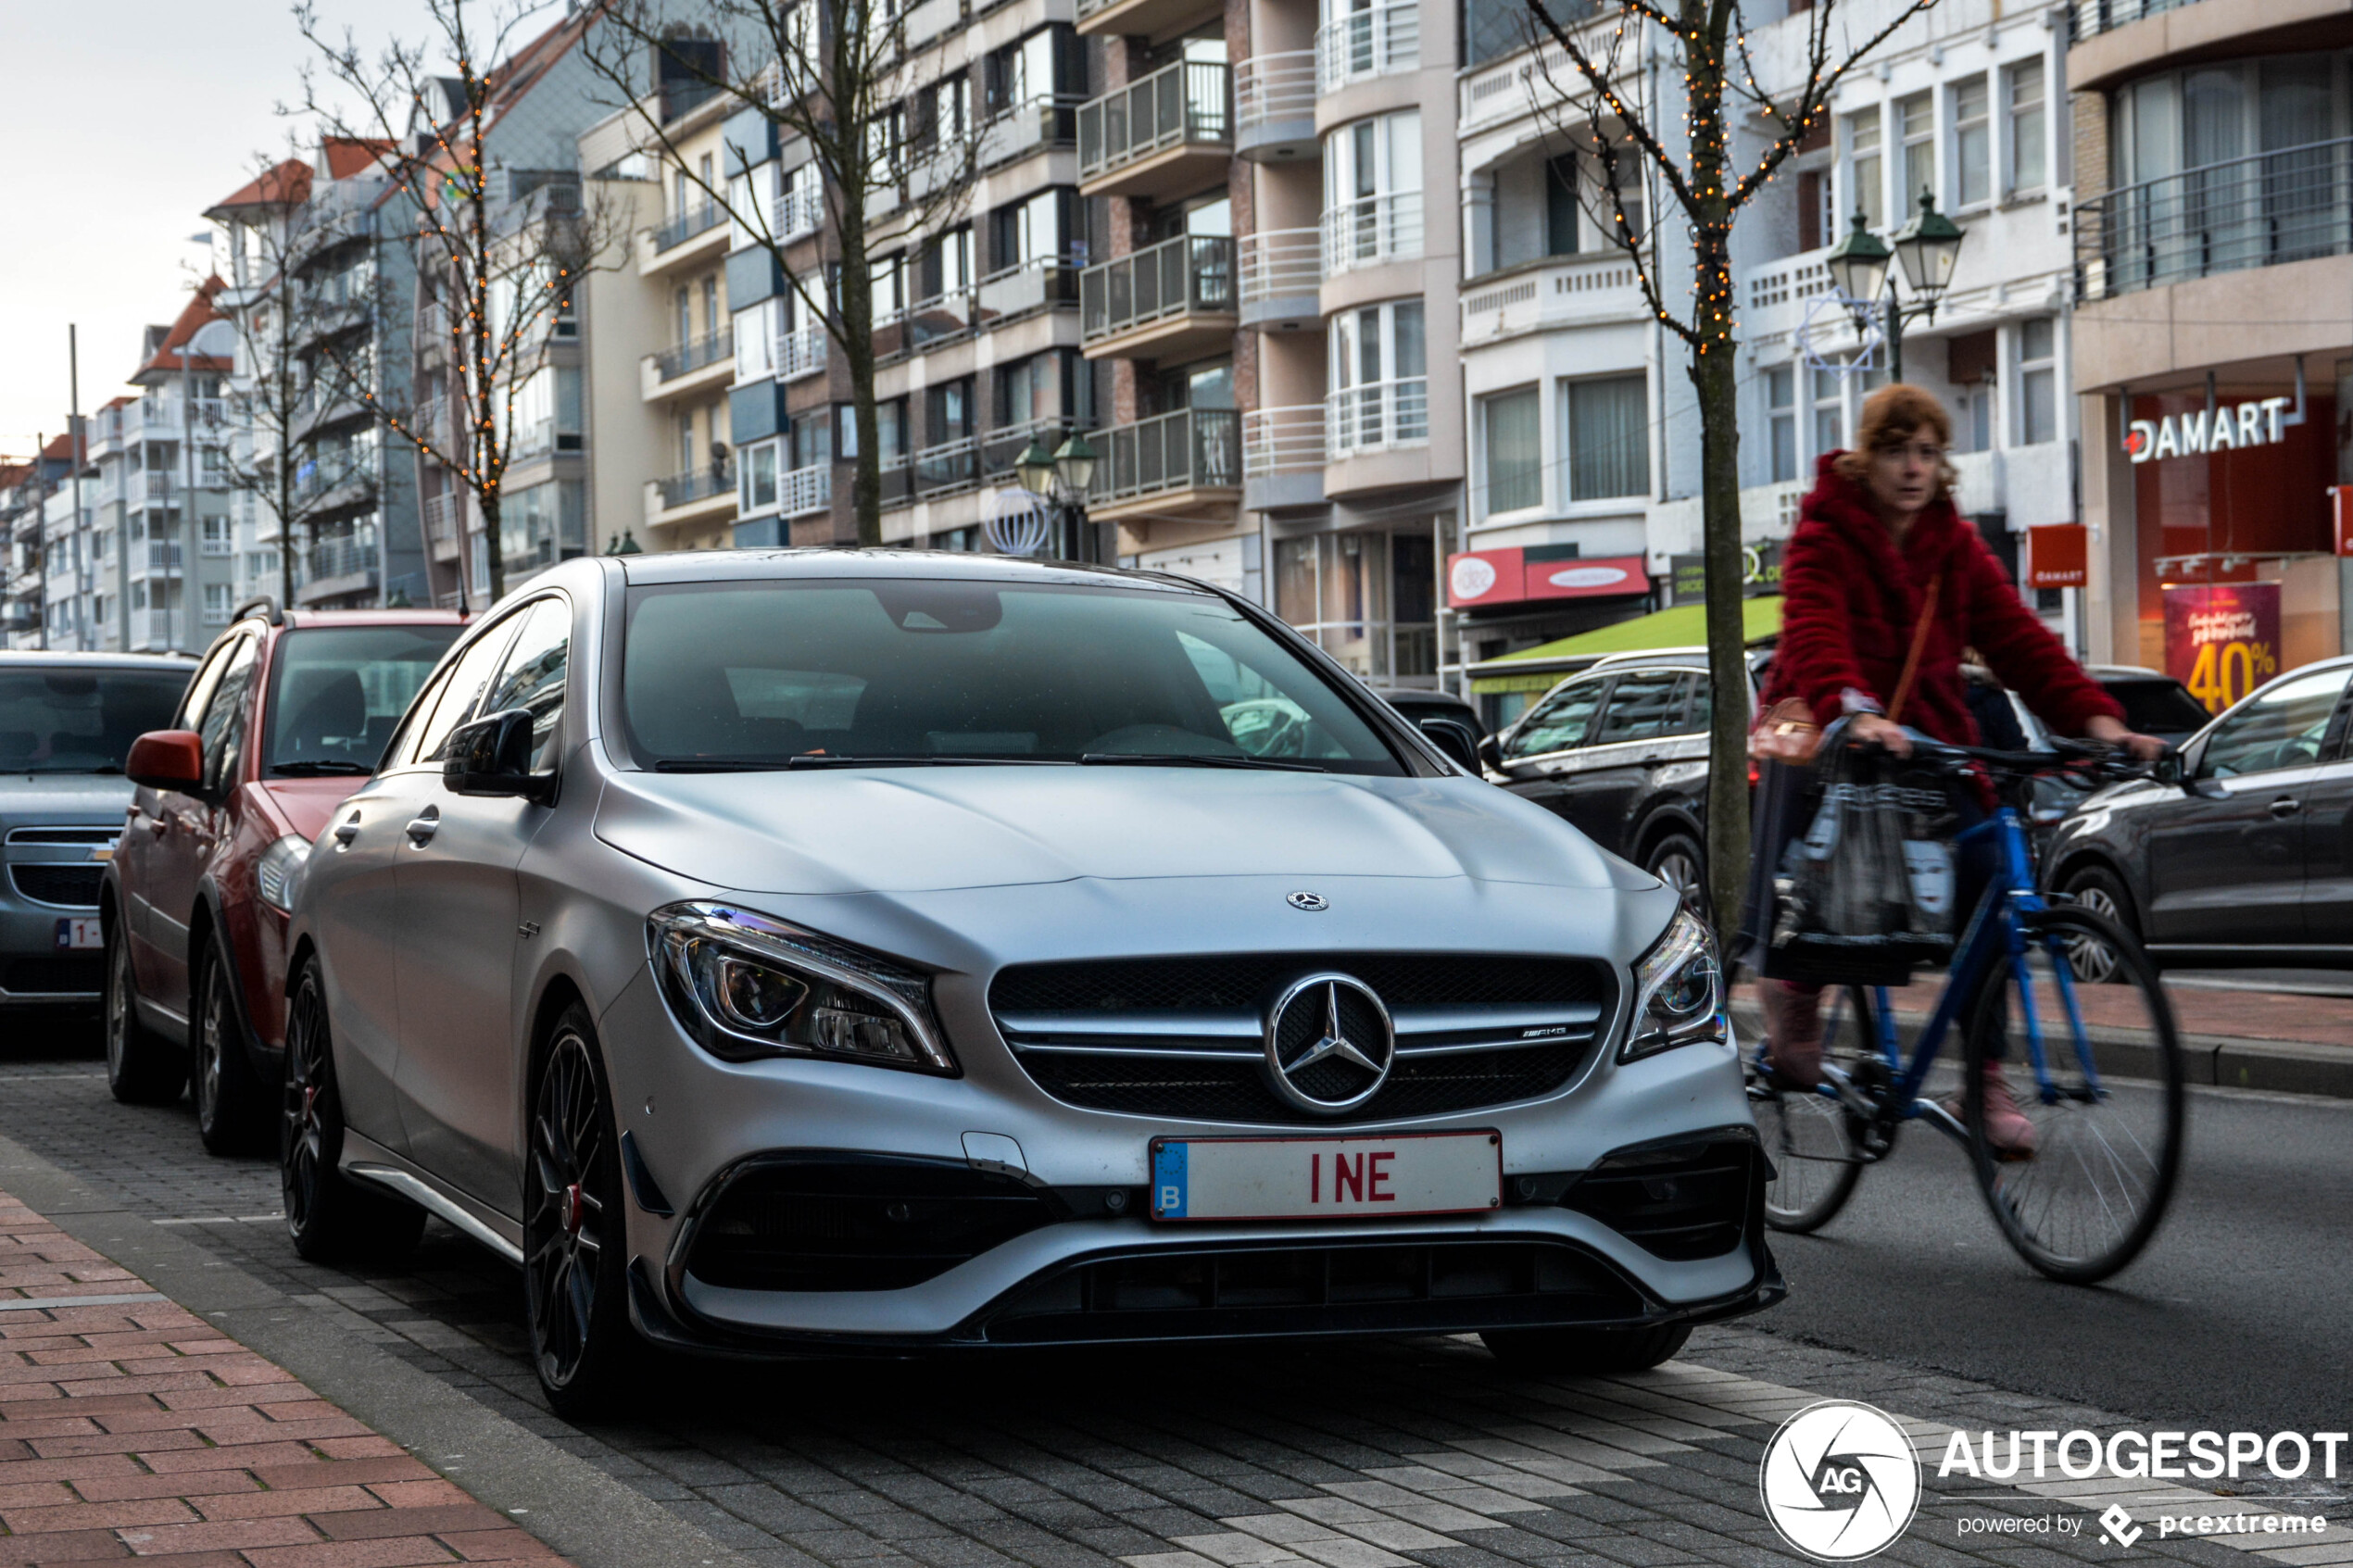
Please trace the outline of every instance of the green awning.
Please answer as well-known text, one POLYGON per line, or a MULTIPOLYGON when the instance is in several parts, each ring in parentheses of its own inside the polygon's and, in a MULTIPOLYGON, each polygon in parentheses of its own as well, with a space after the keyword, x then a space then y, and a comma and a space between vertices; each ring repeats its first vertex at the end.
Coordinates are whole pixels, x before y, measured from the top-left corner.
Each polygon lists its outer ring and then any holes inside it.
MULTIPOLYGON (((1562 677, 1564 664, 1582 665, 1604 655, 1704 646, 1705 640, 1705 606, 1695 603, 1677 607, 1484 661, 1473 668, 1472 692, 1478 696, 1547 689, 1562 677), (1510 668, 1516 665, 1535 666, 1524 671, 1510 668)), ((1743 602, 1743 641, 1752 644, 1779 634, 1782 598, 1776 595, 1748 598, 1743 602)))

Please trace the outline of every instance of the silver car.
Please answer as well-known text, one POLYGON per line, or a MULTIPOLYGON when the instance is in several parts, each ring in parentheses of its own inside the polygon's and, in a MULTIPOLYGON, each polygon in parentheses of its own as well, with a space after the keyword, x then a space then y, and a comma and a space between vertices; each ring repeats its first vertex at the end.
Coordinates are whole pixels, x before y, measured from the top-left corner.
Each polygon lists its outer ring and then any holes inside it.
POLYGON ((559 1409, 585 1408, 612 1388, 641 1343, 736 1354, 1476 1331, 1502 1356, 1590 1367, 1655 1364, 1694 1323, 1768 1306, 1782 1290, 1759 1227, 1763 1174, 1710 936, 1655 880, 1602 853, 1556 818, 1463 771, 1311 644, 1252 604, 1177 578, 971 556, 789 550, 579 558, 546 573, 468 633, 418 694, 372 782, 335 809, 294 892, 284 1184, 291 1236, 308 1256, 409 1242, 429 1210, 522 1265, 536 1367, 559 1409))
POLYGON ((131 744, 141 733, 167 726, 188 683, 192 664, 151 656, 0 650, 0 1010, 32 1008, 95 1011, 102 995, 105 959, 99 902, 103 873, 123 832, 133 788, 122 771, 131 744))

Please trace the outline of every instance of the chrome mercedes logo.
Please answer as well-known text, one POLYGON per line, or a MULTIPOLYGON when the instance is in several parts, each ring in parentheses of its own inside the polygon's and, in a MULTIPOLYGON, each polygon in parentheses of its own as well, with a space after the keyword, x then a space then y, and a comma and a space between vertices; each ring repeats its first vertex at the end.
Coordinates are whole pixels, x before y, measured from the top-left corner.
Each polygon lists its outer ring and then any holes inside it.
POLYGON ((1337 1115, 1366 1103, 1384 1084, 1394 1060, 1394 1032, 1390 1017, 1377 993, 1359 980, 1336 972, 1318 972, 1295 980, 1278 996, 1265 1016, 1264 1073, 1269 1086, 1290 1105, 1317 1115, 1337 1115))
POLYGON ((1328 901, 1320 894, 1303 890, 1290 893, 1287 897, 1286 902, 1293 909, 1307 912, 1319 912, 1328 909, 1328 901))

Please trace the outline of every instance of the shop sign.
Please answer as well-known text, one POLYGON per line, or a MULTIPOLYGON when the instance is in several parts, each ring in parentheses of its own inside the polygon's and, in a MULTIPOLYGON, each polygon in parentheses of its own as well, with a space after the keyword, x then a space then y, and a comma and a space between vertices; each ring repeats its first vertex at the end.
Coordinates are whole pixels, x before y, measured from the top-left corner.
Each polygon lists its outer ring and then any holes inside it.
POLYGON ((2166 416, 2157 420, 2133 420, 2122 445, 2133 463, 2275 444, 2285 440, 2285 411, 2296 402, 2292 397, 2276 396, 2166 416))
POLYGON ((2082 523, 2034 526, 2027 530, 2028 562, 2024 585, 2031 589, 2087 587, 2087 531, 2082 523))
POLYGON ((2220 713, 2278 672, 2281 640, 2281 587, 2275 581, 2230 584, 2168 585, 2162 588, 2166 668, 2212 713, 2220 713))
POLYGON ((1453 608, 1476 608, 1548 599, 1619 596, 1646 594, 1651 590, 1644 557, 1596 558, 1548 557, 1543 546, 1465 552, 1449 558, 1447 571, 1448 603, 1453 608))
MULTIPOLYGON (((1767 540, 1743 546, 1743 597, 1752 597, 1781 593, 1783 541, 1767 540)), ((1677 555, 1670 558, 1670 604, 1677 606, 1705 601, 1706 574, 1704 555, 1677 555)))

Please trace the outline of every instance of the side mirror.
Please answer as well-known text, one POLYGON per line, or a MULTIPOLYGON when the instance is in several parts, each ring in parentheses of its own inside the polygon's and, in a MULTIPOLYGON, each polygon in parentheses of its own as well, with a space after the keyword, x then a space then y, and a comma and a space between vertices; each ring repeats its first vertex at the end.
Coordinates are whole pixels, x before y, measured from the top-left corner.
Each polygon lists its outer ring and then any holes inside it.
POLYGON ((1468 725, 1456 719, 1441 716, 1430 716, 1417 721, 1418 727, 1425 736, 1451 759, 1473 773, 1480 772, 1479 741, 1468 725))
POLYGON ((125 773, 134 784, 161 791, 195 792, 201 787, 204 772, 201 738, 197 732, 180 730, 148 732, 133 740, 125 765, 125 773))
POLYGON ((1487 767, 1500 771, 1503 765, 1500 735, 1491 734, 1480 738, 1477 743, 1476 755, 1478 760, 1487 767))
POLYGON ((2181 786, 2184 781, 2184 766, 2180 751, 2169 748, 2152 765, 2152 778, 2154 782, 2170 786, 2181 786))
POLYGON ((444 781, 450 792, 462 796, 526 798, 542 801, 552 794, 553 779, 533 773, 534 720, 529 709, 513 709, 472 721, 453 731, 446 746, 444 781))

